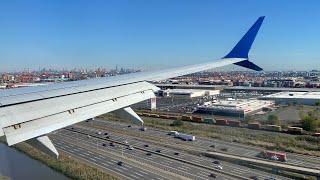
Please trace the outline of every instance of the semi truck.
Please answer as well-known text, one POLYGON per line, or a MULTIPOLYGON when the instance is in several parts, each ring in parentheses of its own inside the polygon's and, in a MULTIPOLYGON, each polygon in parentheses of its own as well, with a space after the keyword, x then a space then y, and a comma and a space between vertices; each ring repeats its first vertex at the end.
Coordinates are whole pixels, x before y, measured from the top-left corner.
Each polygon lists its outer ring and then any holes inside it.
POLYGON ((267 159, 273 160, 275 161, 279 161, 286 162, 287 160, 287 158, 286 153, 281 152, 269 151, 263 151, 260 153, 260 157, 267 159))
POLYGON ((168 135, 172 135, 176 138, 177 138, 187 141, 193 141, 195 140, 195 136, 187 134, 181 133, 180 133, 177 131, 172 131, 168 132, 168 135))
POLYGON ((186 141, 194 141, 195 140, 195 136, 181 133, 176 133, 175 136, 177 138, 179 138, 186 141))

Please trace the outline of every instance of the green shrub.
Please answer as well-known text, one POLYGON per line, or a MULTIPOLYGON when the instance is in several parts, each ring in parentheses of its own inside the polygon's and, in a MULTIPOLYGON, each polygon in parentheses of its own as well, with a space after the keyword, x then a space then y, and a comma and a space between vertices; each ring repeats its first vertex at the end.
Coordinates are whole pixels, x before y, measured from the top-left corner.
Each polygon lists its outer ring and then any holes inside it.
POLYGON ((184 124, 182 120, 175 120, 169 125, 174 126, 182 126, 184 124))

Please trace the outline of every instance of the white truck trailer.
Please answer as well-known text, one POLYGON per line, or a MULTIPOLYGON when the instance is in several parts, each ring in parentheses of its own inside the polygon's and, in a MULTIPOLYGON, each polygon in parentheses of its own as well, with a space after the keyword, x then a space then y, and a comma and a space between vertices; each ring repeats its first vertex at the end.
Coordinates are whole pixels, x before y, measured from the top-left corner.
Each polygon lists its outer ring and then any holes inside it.
POLYGON ((186 141, 194 141, 195 140, 195 136, 187 134, 180 133, 176 133, 175 136, 177 138, 179 138, 186 141))

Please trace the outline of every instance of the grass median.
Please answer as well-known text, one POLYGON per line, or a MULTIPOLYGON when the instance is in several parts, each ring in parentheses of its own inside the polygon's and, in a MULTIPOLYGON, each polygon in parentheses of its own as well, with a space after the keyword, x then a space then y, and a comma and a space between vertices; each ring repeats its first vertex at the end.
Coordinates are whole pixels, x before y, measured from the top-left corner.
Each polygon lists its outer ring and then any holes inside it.
MULTIPOLYGON (((102 170, 97 167, 93 166, 71 157, 64 153, 60 152, 59 159, 55 159, 31 146, 26 143, 19 143, 19 144, 12 146, 16 149, 21 152, 22 152, 30 157, 43 163, 54 170, 63 174, 69 178, 73 179, 84 180, 90 179, 101 180, 114 180, 118 179, 118 178, 102 170)), ((5 140, 2 138, 0 141, 2 144, 5 140)))

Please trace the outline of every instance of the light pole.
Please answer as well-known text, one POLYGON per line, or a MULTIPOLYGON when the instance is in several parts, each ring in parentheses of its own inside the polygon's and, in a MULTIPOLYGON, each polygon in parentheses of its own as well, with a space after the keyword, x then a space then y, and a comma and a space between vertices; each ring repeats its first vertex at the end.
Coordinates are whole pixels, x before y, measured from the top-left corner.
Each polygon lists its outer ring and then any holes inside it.
POLYGON ((96 143, 97 147, 97 151, 98 149, 98 144, 99 146, 98 140, 100 139, 97 139, 97 145, 96 143))
POLYGON ((124 146, 125 146, 129 143, 128 142, 126 139, 124 142, 125 144, 126 145, 122 145, 122 157, 124 157, 124 151, 123 153, 124 149, 124 146))

